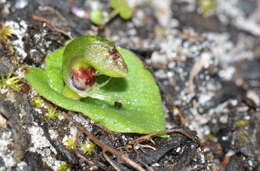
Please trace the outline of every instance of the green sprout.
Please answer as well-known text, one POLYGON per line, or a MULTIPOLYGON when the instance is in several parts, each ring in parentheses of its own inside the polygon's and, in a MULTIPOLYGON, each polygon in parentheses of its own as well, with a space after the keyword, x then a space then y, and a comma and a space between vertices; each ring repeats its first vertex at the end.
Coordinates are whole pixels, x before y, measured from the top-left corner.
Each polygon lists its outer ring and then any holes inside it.
POLYGON ((94 24, 99 25, 105 24, 112 20, 112 19, 118 15, 120 15, 120 17, 126 20, 130 19, 132 16, 132 10, 129 5, 127 1, 128 0, 110 0, 110 4, 113 10, 109 14, 108 18, 104 24, 104 16, 102 11, 98 9, 91 11, 90 15, 90 19, 94 24))
POLYGON ((92 154, 94 147, 95 149, 95 144, 94 144, 90 141, 86 141, 85 144, 82 145, 81 148, 82 153, 84 154, 88 153, 90 156, 92 154))
POLYGON ((111 16, 113 16, 119 14, 121 18, 126 19, 126 20, 131 18, 132 16, 132 10, 129 5, 127 1, 128 0, 110 0, 110 4, 111 6, 114 10, 113 12, 112 10, 111 16))
POLYGON ((58 117, 59 115, 60 114, 56 113, 56 108, 48 108, 48 113, 44 116, 48 119, 51 119, 52 120, 58 117))
POLYGON ((69 169, 69 165, 65 162, 61 162, 61 163, 57 170, 60 171, 67 171, 69 169))
POLYGON ((4 86, 12 88, 14 90, 19 92, 22 89, 20 88, 24 85, 21 82, 21 80, 19 76, 13 76, 12 78, 12 72, 9 72, 6 79, 5 77, 4 79, 4 76, 1 72, 0 75, 1 79, 0 83, 0 87, 4 86))
POLYGON ((200 0, 199 2, 199 6, 202 10, 202 14, 204 17, 208 17, 214 14, 215 14, 216 10, 216 6, 217 6, 216 0, 200 0))
POLYGON ((98 9, 92 11, 91 10, 90 19, 93 23, 97 25, 101 25, 102 24, 104 20, 104 16, 102 11, 98 9))
POLYGON ((67 138, 64 143, 64 144, 66 147, 66 149, 71 150, 72 150, 74 146, 74 142, 75 143, 73 138, 67 138))
POLYGON ((32 105, 36 107, 37 108, 41 108, 43 104, 43 99, 42 98, 38 96, 39 97, 33 97, 32 101, 32 105))
POLYGON ((6 42, 11 35, 12 35, 11 27, 10 26, 6 26, 0 25, 0 43, 6 42))

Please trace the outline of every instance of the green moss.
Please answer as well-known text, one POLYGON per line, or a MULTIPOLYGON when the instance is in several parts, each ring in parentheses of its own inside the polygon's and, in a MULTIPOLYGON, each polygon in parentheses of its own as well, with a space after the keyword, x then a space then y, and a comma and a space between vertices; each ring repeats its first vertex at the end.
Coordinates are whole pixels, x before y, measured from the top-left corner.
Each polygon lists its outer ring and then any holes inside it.
POLYGON ((61 163, 57 170, 60 171, 67 171, 69 169, 69 165, 65 162, 61 162, 61 163))
POLYGON ((71 150, 73 149, 74 145, 75 142, 74 142, 73 138, 67 138, 64 143, 64 144, 66 147, 66 149, 71 150))
POLYGON ((6 26, 0 25, 0 43, 5 43, 12 34, 11 27, 10 26, 6 26))
POLYGON ((60 114, 56 113, 56 108, 48 108, 48 113, 44 116, 48 119, 52 119, 50 120, 56 119, 59 115, 60 114))
POLYGON ((43 104, 43 99, 42 98, 38 96, 39 97, 33 97, 32 101, 32 105, 36 107, 37 108, 41 108, 43 104))
POLYGON ((199 7, 201 8, 203 16, 206 17, 208 17, 214 14, 215 14, 216 10, 216 6, 217 6, 216 0, 200 0, 199 3, 199 7))
POLYGON ((5 86, 10 88, 14 90, 19 92, 22 89, 20 88, 24 85, 21 82, 21 81, 20 77, 16 76, 12 76, 12 72, 9 72, 8 76, 6 77, 8 78, 4 78, 4 76, 1 72, 0 75, 1 79, 0 83, 0 87, 5 86))
POLYGON ((89 153, 87 154, 91 155, 95 147, 95 143, 94 145, 91 141, 86 141, 85 144, 82 145, 81 148, 82 153, 84 154, 89 153))
POLYGON ((243 120, 239 120, 234 123, 233 128, 237 128, 242 127, 248 125, 248 121, 244 119, 243 120))
POLYGON ((240 129, 237 135, 238 139, 240 142, 240 146, 242 147, 249 143, 250 141, 246 131, 244 129, 240 129))
POLYGON ((206 140, 212 141, 216 141, 217 140, 216 136, 212 134, 209 134, 204 137, 206 140))

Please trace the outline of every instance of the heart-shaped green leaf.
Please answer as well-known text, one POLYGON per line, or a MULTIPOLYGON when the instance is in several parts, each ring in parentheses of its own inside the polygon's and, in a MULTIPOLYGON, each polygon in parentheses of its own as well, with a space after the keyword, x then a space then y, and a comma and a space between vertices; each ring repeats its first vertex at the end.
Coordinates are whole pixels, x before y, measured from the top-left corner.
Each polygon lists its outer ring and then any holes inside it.
POLYGON ((48 55, 46 61, 46 71, 35 67, 30 67, 25 76, 27 80, 38 93, 46 99, 59 106, 68 110, 79 112, 91 118, 95 122, 99 123, 111 130, 116 132, 137 133, 146 134, 165 129, 165 125, 164 114, 159 90, 150 72, 145 68, 140 60, 132 53, 127 50, 121 48, 117 48, 127 64, 128 68, 128 76, 124 78, 114 78, 105 86, 100 90, 104 95, 117 97, 123 100, 122 107, 119 109, 114 106, 113 102, 110 103, 90 98, 81 99, 80 101, 70 99, 62 95, 62 90, 64 86, 64 83, 62 79, 62 55, 65 48, 61 48, 48 55))

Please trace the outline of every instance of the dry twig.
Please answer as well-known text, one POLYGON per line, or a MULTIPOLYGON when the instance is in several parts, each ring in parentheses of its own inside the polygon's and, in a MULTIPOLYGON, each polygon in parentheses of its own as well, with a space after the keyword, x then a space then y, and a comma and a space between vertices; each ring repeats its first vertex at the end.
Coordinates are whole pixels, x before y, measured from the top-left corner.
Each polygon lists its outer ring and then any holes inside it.
POLYGON ((182 129, 172 129, 168 130, 164 130, 152 133, 148 135, 145 135, 129 142, 127 146, 128 150, 131 145, 132 147, 135 151, 137 150, 135 150, 137 145, 141 143, 146 141, 150 141, 151 143, 155 144, 153 140, 152 141, 152 137, 157 135, 171 133, 179 133, 184 135, 188 138, 199 144, 202 148, 203 146, 203 145, 199 140, 198 138, 191 135, 186 131, 182 129))
POLYGON ((109 146, 103 143, 96 138, 93 134, 88 131, 78 123, 74 120, 68 115, 64 113, 64 117, 68 120, 74 122, 76 126, 78 130, 79 130, 88 136, 89 139, 91 140, 97 145, 102 148, 103 153, 105 152, 109 152, 115 155, 118 159, 123 161, 127 164, 131 166, 137 170, 140 171, 145 171, 141 166, 129 158, 127 155, 123 154, 109 146))
POLYGON ((120 171, 120 167, 119 169, 116 164, 107 156, 106 151, 103 150, 102 153, 105 159, 109 162, 112 167, 113 165, 113 167, 116 171, 120 171))
POLYGON ((87 158, 80 154, 81 153, 77 150, 76 145, 77 144, 79 137, 79 133, 77 130, 76 137, 76 142, 75 140, 76 143, 74 143, 73 151, 75 152, 76 156, 80 158, 86 162, 86 164, 87 162, 89 166, 92 167, 96 165, 91 161, 90 162, 87 158))
POLYGON ((45 23, 52 28, 57 32, 61 33, 67 36, 71 39, 73 39, 71 35, 60 29, 55 26, 52 22, 45 18, 34 15, 32 15, 32 19, 36 21, 45 23))
POLYGON ((41 11, 49 11, 53 13, 59 17, 61 19, 65 21, 66 20, 65 17, 63 17, 61 13, 55 9, 49 6, 45 6, 38 9, 41 11))

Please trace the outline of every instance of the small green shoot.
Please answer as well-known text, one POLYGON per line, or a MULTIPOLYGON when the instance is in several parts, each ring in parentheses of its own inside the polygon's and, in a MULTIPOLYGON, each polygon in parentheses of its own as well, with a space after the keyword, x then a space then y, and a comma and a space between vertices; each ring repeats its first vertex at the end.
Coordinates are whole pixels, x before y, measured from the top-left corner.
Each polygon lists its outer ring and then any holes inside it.
POLYGON ((91 11, 90 15, 90 19, 94 24, 99 25, 103 24, 104 20, 104 16, 102 11, 98 9, 91 11))
POLYGON ((94 145, 91 141, 86 141, 85 144, 82 145, 81 148, 82 153, 84 154, 89 153, 87 154, 91 155, 95 147, 95 143, 94 145))
POLYGON ((90 19, 94 24, 99 25, 104 25, 110 21, 115 17, 118 15, 120 15, 121 18, 127 20, 131 18, 132 16, 132 10, 129 5, 127 1, 128 0, 110 0, 110 4, 113 10, 109 13, 108 19, 104 22, 104 15, 102 11, 98 9, 91 11, 90 15, 90 19))
POLYGON ((19 92, 22 89, 20 88, 24 85, 21 82, 21 80, 19 76, 13 76, 12 78, 12 72, 8 72, 10 73, 7 76, 7 78, 4 78, 4 76, 1 72, 0 75, 1 79, 0 83, 0 87, 5 86, 10 88, 14 90, 19 92))
POLYGON ((49 119, 53 120, 59 116, 58 112, 57 114, 56 112, 56 108, 48 108, 48 113, 44 116, 48 119, 49 119))
POLYGON ((73 138, 67 138, 64 143, 64 144, 66 147, 66 149, 71 150, 73 149, 74 145, 75 142, 73 138))
POLYGON ((131 18, 132 16, 132 10, 129 5, 127 1, 128 0, 110 0, 110 4, 111 6, 114 10, 115 11, 111 13, 115 13, 115 12, 119 14, 121 18, 126 19, 126 20, 131 18))
POLYGON ((37 108, 41 108, 43 104, 43 99, 42 98, 38 96, 39 97, 33 97, 32 101, 32 105, 36 107, 37 108))

